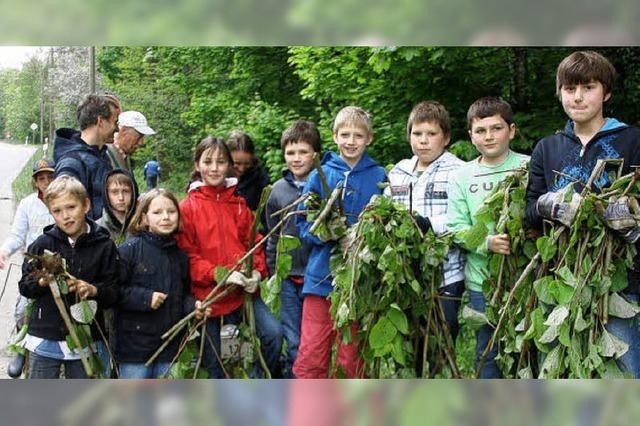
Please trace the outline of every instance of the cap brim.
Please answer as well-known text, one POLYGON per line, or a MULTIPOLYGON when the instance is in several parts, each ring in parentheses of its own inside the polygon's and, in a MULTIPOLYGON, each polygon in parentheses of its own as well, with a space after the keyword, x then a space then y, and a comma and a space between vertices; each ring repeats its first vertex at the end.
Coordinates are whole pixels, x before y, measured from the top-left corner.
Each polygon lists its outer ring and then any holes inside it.
POLYGON ((37 170, 32 173, 32 177, 36 175, 41 172, 49 172, 54 173, 55 171, 55 169, 51 168, 44 168, 37 170))
POLYGON ((135 130, 144 135, 153 135, 157 133, 151 128, 147 126, 137 126, 136 125, 135 130))

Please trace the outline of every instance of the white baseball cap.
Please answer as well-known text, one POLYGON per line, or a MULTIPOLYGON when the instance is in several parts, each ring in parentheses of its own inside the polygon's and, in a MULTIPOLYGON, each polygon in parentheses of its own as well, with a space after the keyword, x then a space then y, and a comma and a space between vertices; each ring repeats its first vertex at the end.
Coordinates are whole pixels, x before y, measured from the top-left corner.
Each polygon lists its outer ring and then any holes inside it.
POLYGON ((144 135, 153 135, 157 133, 154 130, 148 126, 147 118, 141 113, 137 111, 126 111, 119 114, 118 121, 119 126, 124 126, 133 128, 140 133, 144 135))

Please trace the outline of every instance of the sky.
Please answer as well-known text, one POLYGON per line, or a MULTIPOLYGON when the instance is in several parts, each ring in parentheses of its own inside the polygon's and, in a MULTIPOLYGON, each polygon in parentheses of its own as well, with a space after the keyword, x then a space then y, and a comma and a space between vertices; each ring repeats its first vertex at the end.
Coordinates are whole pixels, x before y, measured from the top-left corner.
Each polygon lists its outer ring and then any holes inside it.
POLYGON ((5 68, 13 68, 17 69, 21 68, 21 65, 31 57, 45 51, 46 47, 38 46, 0 46, 0 69, 5 68))

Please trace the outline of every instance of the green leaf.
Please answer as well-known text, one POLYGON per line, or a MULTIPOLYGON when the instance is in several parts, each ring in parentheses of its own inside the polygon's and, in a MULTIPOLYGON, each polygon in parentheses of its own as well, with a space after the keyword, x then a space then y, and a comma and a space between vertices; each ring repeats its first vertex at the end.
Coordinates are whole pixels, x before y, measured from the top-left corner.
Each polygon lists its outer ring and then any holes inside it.
POLYGON ((536 242, 536 246, 543 262, 547 262, 552 259, 555 255, 557 251, 557 247, 550 237, 546 236, 538 238, 536 242))
POLYGON ((607 357, 613 357, 618 358, 626 353, 628 349, 628 344, 624 342, 612 334, 603 329, 603 333, 600 340, 598 344, 600 348, 600 355, 607 357))
POLYGON ((585 330, 589 327, 589 323, 584 320, 583 315, 582 308, 578 307, 574 324, 574 328, 577 333, 581 332, 585 330))
POLYGON ((518 378, 523 379, 533 379, 533 374, 532 370, 530 366, 527 366, 527 367, 520 369, 517 374, 518 378))
POLYGON ((608 291, 614 292, 618 292, 624 290, 628 285, 628 273, 627 268, 623 260, 619 260, 615 262, 615 271, 611 278, 611 285, 608 291))
POLYGON ((216 283, 220 283, 226 277, 229 272, 229 269, 225 267, 219 266, 218 265, 215 269, 215 279, 216 283))
POLYGON ((94 300, 83 300, 71 306, 70 309, 71 315, 77 322, 85 324, 90 324, 93 320, 97 311, 97 302, 94 300))
POLYGON ((544 323, 544 325, 551 326, 560 326, 569 315, 569 308, 563 305, 558 305, 554 309, 549 315, 547 319, 544 323))
POLYGON ((553 304, 555 301, 553 296, 550 292, 550 285, 553 280, 552 276, 545 276, 533 282, 534 289, 539 300, 546 304, 553 304))
POLYGON ((466 230, 463 234, 463 244, 467 249, 473 250, 482 245, 483 245, 488 234, 488 228, 484 223, 478 222, 470 228, 466 230))
POLYGON ((620 318, 626 319, 631 318, 637 315, 640 311, 640 307, 629 302, 617 293, 611 293, 609 296, 608 311, 609 315, 620 318))
POLYGON ((554 378, 558 375, 558 371, 560 366, 560 351, 562 346, 558 345, 553 348, 546 356, 542 365, 540 369, 540 373, 538 378, 554 378))
POLYGON ((373 327, 369 336, 369 343, 372 349, 380 349, 384 347, 388 344, 392 342, 395 337, 397 333, 397 329, 391 322, 388 318, 383 316, 378 319, 377 323, 373 327))
POLYGON ((491 325, 485 313, 480 312, 473 309, 467 305, 464 305, 462 312, 462 317, 465 321, 465 324, 475 331, 485 325, 491 325))
POLYGON ((557 271, 556 270, 556 275, 562 278, 563 282, 570 286, 574 288, 577 287, 578 282, 567 266, 564 266, 557 271))
POLYGON ((409 333, 407 317, 397 304, 394 303, 390 305, 392 309, 387 312, 387 316, 399 332, 405 335, 409 333))
POLYGON ((66 335, 65 339, 68 347, 71 350, 73 350, 77 348, 77 347, 75 344, 75 343, 71 337, 71 335, 66 335))
POLYGON ((285 253, 295 249, 301 246, 301 242, 297 237, 290 235, 283 235, 278 239, 277 248, 278 253, 285 253))
POLYGON ((549 285, 549 292, 554 298, 558 304, 568 304, 572 300, 574 293, 575 289, 572 287, 567 285, 562 282, 557 280, 553 280, 549 285))

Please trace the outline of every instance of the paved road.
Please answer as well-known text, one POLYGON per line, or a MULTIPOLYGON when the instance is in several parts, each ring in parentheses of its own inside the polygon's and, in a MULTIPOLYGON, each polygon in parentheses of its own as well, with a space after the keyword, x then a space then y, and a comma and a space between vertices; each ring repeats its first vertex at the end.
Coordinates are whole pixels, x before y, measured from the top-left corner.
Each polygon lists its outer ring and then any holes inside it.
MULTIPOLYGON (((36 150, 34 146, 14 145, 0 142, 0 241, 4 241, 9 232, 15 208, 15 204, 11 187, 12 183, 36 150)), ((6 371, 7 365, 12 356, 5 349, 9 339, 13 334, 14 321, 13 316, 14 306, 18 293, 17 283, 20 277, 20 267, 22 260, 21 252, 13 255, 10 261, 15 264, 9 269, 0 270, 0 292, 1 296, 0 303, 0 378, 8 378, 6 371)))

